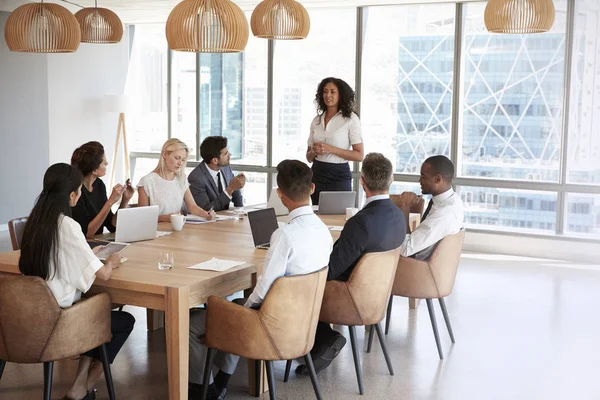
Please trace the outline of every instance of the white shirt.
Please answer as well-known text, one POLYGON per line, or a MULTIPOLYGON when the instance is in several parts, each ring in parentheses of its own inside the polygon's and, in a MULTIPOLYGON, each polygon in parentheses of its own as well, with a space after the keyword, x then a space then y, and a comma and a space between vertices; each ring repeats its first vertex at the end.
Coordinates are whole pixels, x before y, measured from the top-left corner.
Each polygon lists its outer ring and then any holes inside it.
POLYGON ((292 211, 289 215, 289 223, 277 230, 271 235, 270 247, 265 258, 262 274, 258 278, 255 288, 244 306, 249 307, 256 304, 261 304, 274 281, 279 277, 312 273, 328 265, 333 245, 332 237, 326 225, 314 213, 311 206, 303 206, 292 211))
POLYGON ((79 224, 68 216, 60 215, 59 220, 58 236, 59 242, 58 255, 58 266, 54 265, 54 257, 51 256, 49 261, 50 279, 46 282, 61 308, 68 307, 80 299, 82 293, 87 292, 95 281, 95 273, 104 265, 93 252, 87 242, 79 224))
POLYGON ((401 247, 401 255, 405 257, 415 255, 416 259, 423 260, 429 258, 434 249, 436 244, 447 235, 456 234, 463 228, 464 215, 463 204, 459 196, 451 189, 432 198, 433 205, 430 211, 426 217, 411 234, 407 234, 406 238, 401 247))
POLYGON ((184 173, 182 181, 177 177, 173 180, 169 181, 164 179, 154 172, 151 172, 140 180, 136 187, 143 187, 149 199, 149 205, 159 205, 159 215, 172 214, 180 213, 182 208, 185 193, 190 185, 184 173))
POLYGON ((217 188, 218 188, 218 179, 219 175, 221 180, 223 192, 231 199, 231 197, 227 191, 226 190, 227 185, 222 171, 216 171, 212 170, 205 162, 206 167, 213 179, 217 188), (221 172, 220 176, 218 173, 221 172))
POLYGON ((374 201, 388 199, 390 198, 389 194, 384 194, 382 195, 378 195, 372 196, 366 199, 365 203, 363 206, 363 208, 367 206, 370 203, 374 201))
MULTIPOLYGON (((340 110, 329 122, 325 128, 325 113, 314 118, 310 127, 310 134, 307 142, 309 147, 318 142, 326 143, 345 150, 350 150, 354 144, 359 144, 363 142, 362 137, 360 120, 354 112, 349 118, 344 118, 340 110)), ((333 154, 317 155, 315 159, 319 161, 333 163, 344 163, 348 160, 333 154)))

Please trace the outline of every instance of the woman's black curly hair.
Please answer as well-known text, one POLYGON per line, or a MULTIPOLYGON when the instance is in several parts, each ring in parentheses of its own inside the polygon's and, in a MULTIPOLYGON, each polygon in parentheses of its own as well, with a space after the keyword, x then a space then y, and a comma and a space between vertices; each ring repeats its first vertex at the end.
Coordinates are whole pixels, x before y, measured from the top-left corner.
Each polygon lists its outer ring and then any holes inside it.
POLYGON ((322 80, 318 86, 315 98, 315 102, 317 106, 317 114, 321 115, 326 112, 327 108, 323 98, 324 87, 329 83, 335 84, 338 90, 339 96, 339 108, 344 118, 349 118, 354 111, 355 101, 355 92, 344 80, 332 77, 329 77, 322 80))

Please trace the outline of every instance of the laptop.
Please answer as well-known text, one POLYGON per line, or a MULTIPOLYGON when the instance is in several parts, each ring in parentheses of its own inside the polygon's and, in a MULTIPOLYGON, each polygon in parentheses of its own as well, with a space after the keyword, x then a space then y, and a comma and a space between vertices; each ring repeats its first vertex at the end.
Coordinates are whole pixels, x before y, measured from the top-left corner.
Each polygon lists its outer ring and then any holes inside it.
POLYGON ((265 208, 267 209, 248 212, 248 217, 254 242, 256 248, 268 249, 270 245, 270 239, 272 235, 278 227, 278 224, 274 208, 265 208))
POLYGON ((129 243, 139 241, 155 239, 156 235, 159 213, 159 205, 152 206, 125 208, 118 210, 118 215, 116 227, 115 242, 129 243))
POLYGON ((318 213, 321 215, 340 215, 345 214, 346 208, 355 207, 356 192, 352 191, 321 191, 319 197, 318 213))
MULTIPOLYGON (((281 216, 288 215, 289 211, 283 204, 280 198, 277 193, 277 187, 272 188, 267 204, 267 208, 274 208, 277 216, 281 216)), ((312 207, 312 200, 311 198, 310 203, 312 207)))

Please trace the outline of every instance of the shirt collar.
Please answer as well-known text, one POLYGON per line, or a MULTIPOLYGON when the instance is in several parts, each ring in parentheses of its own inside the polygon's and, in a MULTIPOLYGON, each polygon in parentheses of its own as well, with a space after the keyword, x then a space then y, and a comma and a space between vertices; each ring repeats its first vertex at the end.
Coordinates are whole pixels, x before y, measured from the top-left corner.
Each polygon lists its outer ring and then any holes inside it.
POLYGON ((434 204, 440 204, 442 203, 449 198, 454 194, 452 187, 445 192, 431 198, 434 204))
POLYGON ((367 206, 369 204, 374 201, 388 199, 390 198, 389 194, 381 194, 383 195, 378 195, 372 196, 366 199, 365 203, 363 207, 367 206))
POLYGON ((214 179, 218 178, 217 177, 217 173, 221 171, 216 171, 212 170, 205 162, 206 168, 213 178, 214 179))
POLYGON ((290 222, 295 218, 305 215, 314 214, 312 207, 313 206, 307 205, 309 206, 302 206, 295 209, 289 213, 288 220, 290 222))
MULTIPOLYGON (((341 108, 331 119, 330 122, 336 117, 341 114, 342 114, 341 108)), ((323 112, 323 114, 321 114, 321 122, 323 123, 325 119, 326 112, 323 112)))

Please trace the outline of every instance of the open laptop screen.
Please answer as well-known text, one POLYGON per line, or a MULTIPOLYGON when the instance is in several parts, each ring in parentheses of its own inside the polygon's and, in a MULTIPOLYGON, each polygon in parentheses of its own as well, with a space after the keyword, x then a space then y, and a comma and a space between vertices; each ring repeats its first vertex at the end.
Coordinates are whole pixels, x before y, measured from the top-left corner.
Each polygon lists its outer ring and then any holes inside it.
POLYGON ((278 227, 275 211, 272 207, 267 209, 254 211, 248 213, 248 217, 255 246, 259 246, 269 244, 271 236, 278 227))

